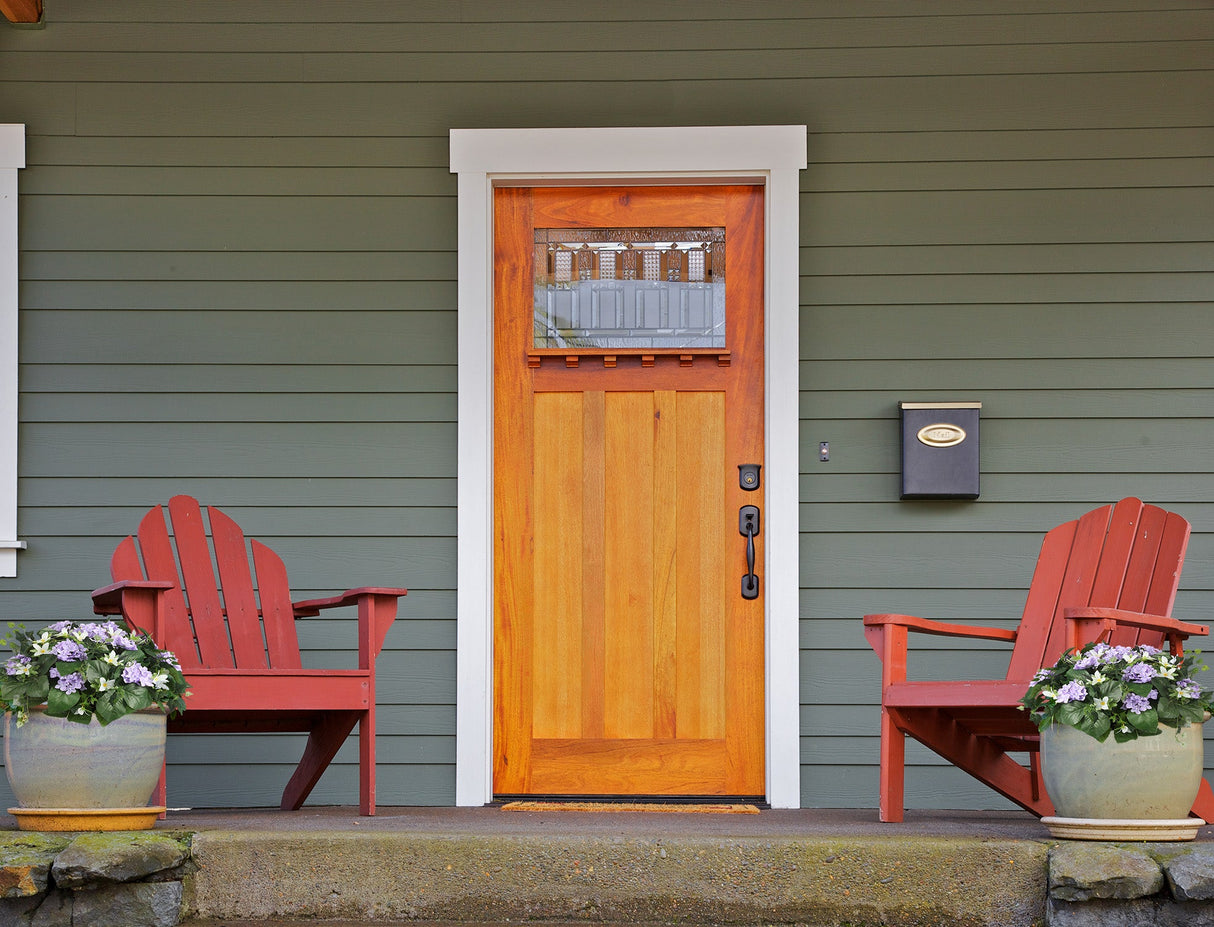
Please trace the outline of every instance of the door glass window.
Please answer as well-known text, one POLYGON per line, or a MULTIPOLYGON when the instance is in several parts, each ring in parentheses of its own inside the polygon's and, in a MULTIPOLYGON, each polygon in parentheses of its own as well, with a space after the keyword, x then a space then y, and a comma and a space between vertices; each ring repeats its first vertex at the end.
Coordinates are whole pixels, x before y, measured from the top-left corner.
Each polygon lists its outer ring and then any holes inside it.
POLYGON ((534 257, 534 349, 602 349, 725 348, 725 229, 717 228, 535 229, 534 257))

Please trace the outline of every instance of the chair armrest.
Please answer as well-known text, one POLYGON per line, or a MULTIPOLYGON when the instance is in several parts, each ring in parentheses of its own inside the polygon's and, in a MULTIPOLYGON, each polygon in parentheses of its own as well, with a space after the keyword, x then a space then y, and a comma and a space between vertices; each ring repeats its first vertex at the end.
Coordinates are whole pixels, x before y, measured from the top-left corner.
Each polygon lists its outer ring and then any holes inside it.
POLYGON ((166 580, 122 580, 97 589, 92 594, 94 613, 100 615, 121 615, 132 631, 145 631, 163 646, 165 639, 163 623, 165 593, 175 588, 176 583, 166 580))
POLYGON ((175 584, 170 581, 142 580, 123 580, 94 590, 91 595, 95 614, 102 615, 112 615, 123 614, 123 602, 131 597, 128 593, 136 595, 156 595, 173 588, 175 584))
POLYGON ((949 636, 957 636, 998 640, 1012 642, 1016 640, 1017 631, 1012 629, 950 624, 914 616, 895 614, 874 614, 864 616, 863 622, 866 628, 893 625, 924 633, 949 636))
POLYGON ((1122 625, 1161 633, 1172 644, 1174 652, 1181 653, 1181 644, 1188 636, 1206 636, 1209 632, 1209 625, 1185 623, 1170 617, 1102 607, 1076 607, 1064 609, 1063 616, 1066 622, 1068 646, 1077 649, 1087 642, 1097 640, 1104 634, 1122 625))
POLYGON ((905 681, 907 676, 908 630, 931 634, 997 640, 1012 642, 1017 638, 1017 630, 964 625, 955 625, 909 615, 893 614, 873 614, 864 616, 864 636, 879 658, 882 665, 882 692, 892 683, 905 681))
POLYGON ((358 631, 359 665, 361 669, 371 669, 383 645, 388 628, 396 617, 399 598, 407 594, 407 590, 403 588, 379 587, 358 587, 336 596, 293 603, 295 618, 317 616, 322 609, 356 604, 358 613, 358 631))
POLYGON ((320 599, 306 600, 292 603, 295 618, 318 616, 322 609, 358 604, 359 600, 365 596, 384 596, 398 598, 407 595, 407 590, 403 588, 377 587, 361 587, 349 590, 339 595, 320 599))

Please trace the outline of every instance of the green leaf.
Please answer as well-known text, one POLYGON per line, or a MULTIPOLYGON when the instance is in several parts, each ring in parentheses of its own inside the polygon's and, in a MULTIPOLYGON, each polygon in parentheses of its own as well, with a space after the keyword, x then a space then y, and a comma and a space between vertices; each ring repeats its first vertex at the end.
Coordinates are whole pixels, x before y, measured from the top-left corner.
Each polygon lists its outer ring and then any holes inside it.
POLYGON ((1058 710, 1058 722, 1074 727, 1080 728, 1084 721, 1085 714, 1082 703, 1069 702, 1062 705, 1058 710))
POLYGON ((150 707, 152 703, 152 699, 149 690, 141 686, 137 686, 124 691, 124 701, 129 711, 138 711, 150 707))
POLYGON ((1084 715, 1074 727, 1080 731, 1098 740, 1100 739, 1100 728, 1099 719, 1084 715))
POLYGON ((1131 727, 1138 732, 1139 736, 1149 736, 1159 733, 1158 728, 1159 723, 1157 713, 1154 709, 1150 709, 1139 714, 1129 714, 1128 720, 1131 727))
POLYGON ((128 712, 120 699, 118 690, 111 690, 99 696, 95 710, 100 723, 105 725, 128 712))
POLYGON ((69 717, 80 701, 79 694, 68 694, 56 688, 49 691, 47 702, 47 715, 64 718, 69 717))

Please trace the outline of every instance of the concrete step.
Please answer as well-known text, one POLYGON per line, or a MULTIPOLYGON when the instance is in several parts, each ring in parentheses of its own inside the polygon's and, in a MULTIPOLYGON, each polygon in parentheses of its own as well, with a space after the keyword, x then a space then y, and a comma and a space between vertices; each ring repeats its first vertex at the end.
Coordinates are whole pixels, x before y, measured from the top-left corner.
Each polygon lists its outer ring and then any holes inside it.
POLYGON ((878 925, 994 925, 1018 927, 1044 923, 1048 834, 1028 815, 924 819, 900 826, 876 824, 871 812, 764 812, 758 815, 511 813, 493 809, 413 810, 348 821, 320 811, 309 817, 280 816, 273 827, 252 826, 247 817, 238 829, 225 829, 215 817, 190 815, 167 823, 192 829, 196 872, 185 881, 185 908, 196 923, 227 924, 233 919, 325 919, 358 922, 427 921, 499 924, 527 920, 622 923, 878 925))

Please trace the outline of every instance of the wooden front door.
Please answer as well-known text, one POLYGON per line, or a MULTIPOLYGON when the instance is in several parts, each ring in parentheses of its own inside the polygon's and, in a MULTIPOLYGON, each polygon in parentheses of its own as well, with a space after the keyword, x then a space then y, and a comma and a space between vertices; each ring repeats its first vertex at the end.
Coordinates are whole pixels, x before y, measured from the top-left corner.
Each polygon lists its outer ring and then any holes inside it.
POLYGON ((763 549, 761 473, 738 468, 763 463, 764 384, 763 279, 764 204, 761 186, 498 188, 494 195, 494 795, 607 796, 763 796, 765 782, 763 549))

